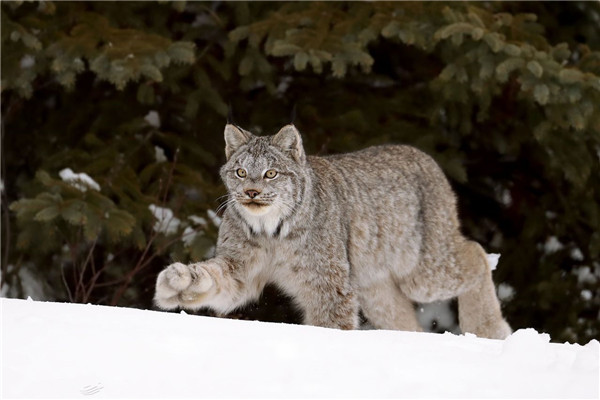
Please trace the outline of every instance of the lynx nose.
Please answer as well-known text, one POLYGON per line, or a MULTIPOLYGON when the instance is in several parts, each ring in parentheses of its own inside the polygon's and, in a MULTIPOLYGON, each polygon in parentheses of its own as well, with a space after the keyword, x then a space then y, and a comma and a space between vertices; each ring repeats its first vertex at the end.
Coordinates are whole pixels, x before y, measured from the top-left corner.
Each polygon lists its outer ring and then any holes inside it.
POLYGON ((252 199, 253 199, 259 195, 260 193, 261 192, 253 189, 250 189, 245 191, 245 194, 252 199))

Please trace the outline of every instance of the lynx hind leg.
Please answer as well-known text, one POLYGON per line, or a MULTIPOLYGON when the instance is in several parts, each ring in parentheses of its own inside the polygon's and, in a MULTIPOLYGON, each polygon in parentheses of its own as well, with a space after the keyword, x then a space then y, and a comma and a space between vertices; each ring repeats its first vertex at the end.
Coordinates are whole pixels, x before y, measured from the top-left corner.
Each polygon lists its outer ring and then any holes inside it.
POLYGON ((412 301, 403 294, 391 278, 389 279, 358 290, 358 295, 361 308, 364 315, 375 328, 380 329, 384 329, 410 331, 423 331, 418 322, 412 301))
POLYGON ((445 260, 439 261, 431 265, 421 265, 410 275, 404 278, 400 286, 403 292, 414 301, 425 303, 458 297, 459 311, 459 323, 462 331, 476 334, 477 336, 491 338, 504 338, 511 334, 510 328, 502 316, 499 301, 496 295, 490 269, 485 252, 478 243, 458 237, 454 245, 454 263, 444 264, 445 260))
POLYGON ((472 333, 480 337, 495 339, 504 339, 512 333, 510 326, 503 318, 499 301, 497 297, 491 271, 484 251, 480 245, 472 241, 464 241, 458 255, 458 262, 462 265, 461 271, 473 277, 473 282, 463 292, 458 295, 459 319, 459 324, 462 331, 472 333))

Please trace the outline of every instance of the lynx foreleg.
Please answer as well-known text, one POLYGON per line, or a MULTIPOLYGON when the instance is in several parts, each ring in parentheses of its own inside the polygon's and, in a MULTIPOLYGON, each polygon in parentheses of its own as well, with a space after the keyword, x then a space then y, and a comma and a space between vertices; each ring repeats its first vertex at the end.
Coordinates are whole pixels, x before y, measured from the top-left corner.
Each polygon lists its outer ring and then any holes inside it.
POLYGON ((179 307, 192 309, 201 307, 203 302, 209 295, 211 289, 214 285, 214 280, 207 271, 201 264, 197 264, 185 265, 181 263, 174 263, 164 269, 159 275, 157 279, 155 295, 155 301, 158 306, 163 309, 174 309, 179 307))
POLYGON ((307 279, 303 279, 300 289, 296 290, 296 300, 303 310, 304 314, 304 324, 308 325, 349 330, 359 328, 359 304, 346 272, 350 269, 347 265, 331 264, 322 268, 315 268, 312 272, 316 274, 307 279))
POLYGON ((215 258, 204 262, 187 265, 175 263, 165 268, 158 276, 156 285, 155 302, 158 307, 165 309, 175 309, 180 307, 193 310, 205 307, 209 307, 219 312, 227 313, 256 297, 260 291, 258 285, 245 285, 243 280, 233 274, 229 264, 220 258, 215 258), (248 290, 255 286, 257 290, 248 290))
POLYGON ((334 299, 322 299, 316 298, 304 304, 304 324, 309 325, 348 330, 358 329, 359 323, 358 313, 359 311, 358 303, 352 293, 347 295, 338 297, 334 299))

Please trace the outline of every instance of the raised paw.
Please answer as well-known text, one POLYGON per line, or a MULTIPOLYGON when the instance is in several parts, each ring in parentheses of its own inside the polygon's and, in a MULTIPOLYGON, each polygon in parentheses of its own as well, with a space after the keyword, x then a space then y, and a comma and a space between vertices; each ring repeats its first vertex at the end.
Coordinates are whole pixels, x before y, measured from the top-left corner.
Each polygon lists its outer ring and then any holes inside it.
POLYGON ((186 308, 197 308, 201 306, 202 300, 206 298, 207 292, 213 287, 213 281, 209 274, 200 264, 186 265, 179 263, 174 263, 163 270, 159 275, 156 283, 155 302, 160 308, 167 309, 174 309, 179 307, 186 308))
POLYGON ((176 291, 182 291, 188 287, 189 287, 192 281, 192 277, 190 268, 188 266, 181 263, 174 263, 167 267, 163 272, 165 275, 165 283, 171 288, 176 291))

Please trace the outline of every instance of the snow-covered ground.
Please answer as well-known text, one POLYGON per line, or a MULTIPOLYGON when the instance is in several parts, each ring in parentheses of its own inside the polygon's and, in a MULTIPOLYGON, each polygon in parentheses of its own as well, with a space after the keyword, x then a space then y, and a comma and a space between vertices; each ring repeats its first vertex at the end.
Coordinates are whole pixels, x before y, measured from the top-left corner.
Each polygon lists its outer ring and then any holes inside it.
POLYGON ((505 341, 483 339, 468 335, 417 333, 390 331, 343 331, 305 326, 230 320, 171 313, 99 306, 1 299, 2 327, 1 392, 2 398, 188 398, 259 397, 263 398, 316 397, 354 398, 358 397, 547 398, 598 398, 600 345, 595 340, 584 346, 549 343, 549 336, 530 329, 517 331, 505 341))

